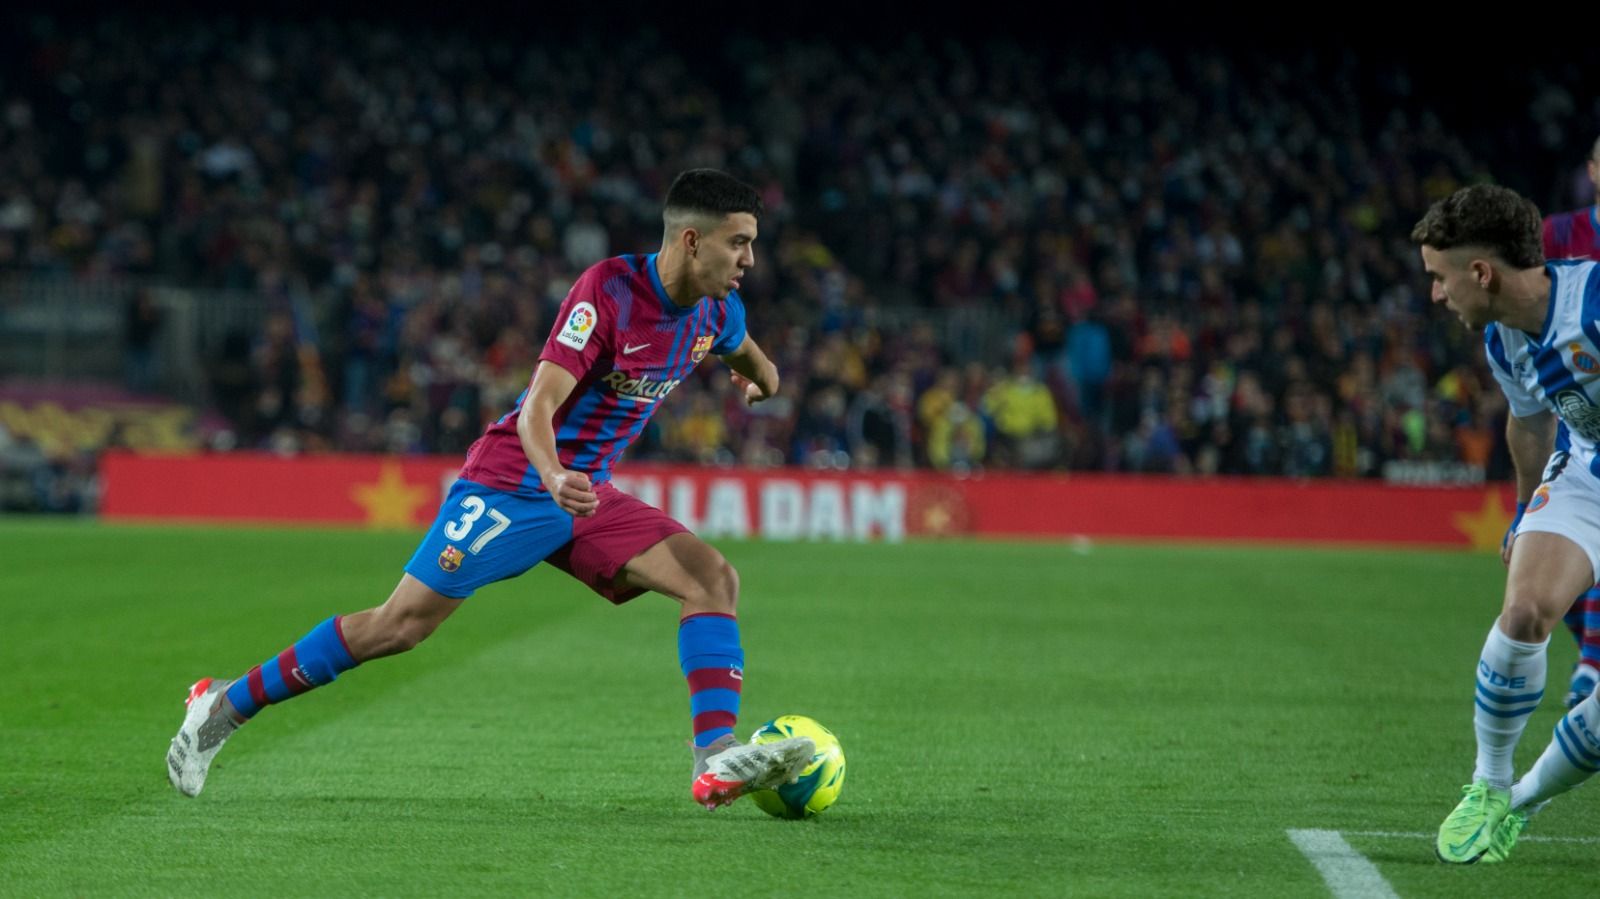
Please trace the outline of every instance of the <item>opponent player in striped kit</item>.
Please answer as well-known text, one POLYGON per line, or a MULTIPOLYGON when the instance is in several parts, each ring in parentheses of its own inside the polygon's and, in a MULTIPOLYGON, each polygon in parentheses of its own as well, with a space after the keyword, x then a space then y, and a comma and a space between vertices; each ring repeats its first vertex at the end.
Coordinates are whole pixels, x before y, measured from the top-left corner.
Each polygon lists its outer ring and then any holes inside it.
POLYGON ((665 236, 660 253, 607 259, 584 272, 562 305, 531 382, 516 404, 471 447, 460 475, 394 591, 382 606, 327 619, 278 655, 233 680, 205 679, 191 687, 187 715, 167 754, 169 780, 185 796, 199 795, 212 759, 228 737, 262 708, 322 685, 362 662, 411 649, 430 634, 479 587, 523 573, 542 560, 562 569, 616 604, 653 590, 680 602, 679 652, 691 699, 694 800, 710 809, 791 779, 810 761, 815 746, 805 737, 751 747, 734 738, 744 663, 735 611, 740 587, 736 571, 718 552, 664 513, 613 487, 610 468, 677 384, 709 353, 720 357, 750 404, 772 397, 780 386, 777 369, 747 332, 739 280, 752 265, 761 200, 752 188, 717 170, 685 171, 672 183, 664 205, 665 236))
POLYGON ((1513 752, 1528 718, 1544 694, 1548 638, 1576 596, 1600 579, 1600 279, 1600 264, 1588 261, 1543 261, 1539 210, 1512 190, 1476 184, 1435 203, 1411 232, 1433 281, 1432 299, 1455 312, 1468 327, 1484 329, 1488 360, 1510 406, 1507 439, 1516 471, 1518 501, 1527 507, 1513 537, 1503 609, 1489 632, 1475 670, 1474 721, 1478 753, 1472 781, 1439 830, 1435 852, 1448 863, 1505 861, 1530 815, 1552 797, 1575 786, 1600 769, 1600 699, 1592 693, 1569 709, 1534 768, 1513 785, 1513 752), (1568 449, 1555 449, 1557 421, 1567 426, 1568 449))
POLYGON ((1597 139, 1591 150, 1587 165, 1588 175, 1596 190, 1597 205, 1592 205, 1568 212, 1553 214, 1544 220, 1542 228, 1542 239, 1547 259, 1600 259, 1600 139, 1597 139))
MULTIPOLYGON (((1600 584, 1594 584, 1571 606, 1563 621, 1578 642, 1580 657, 1572 672, 1565 703, 1569 709, 1594 691, 1600 680, 1600 584)), ((1600 260, 1600 205, 1591 205, 1574 211, 1552 214, 1544 220, 1542 234, 1544 253, 1547 259, 1579 259, 1600 260)), ((1600 193, 1600 139, 1591 148, 1587 168, 1591 183, 1600 193)), ((1558 438, 1558 448, 1563 448, 1566 436, 1563 431, 1558 438)), ((1517 518, 1525 514, 1525 509, 1519 506, 1517 518)))

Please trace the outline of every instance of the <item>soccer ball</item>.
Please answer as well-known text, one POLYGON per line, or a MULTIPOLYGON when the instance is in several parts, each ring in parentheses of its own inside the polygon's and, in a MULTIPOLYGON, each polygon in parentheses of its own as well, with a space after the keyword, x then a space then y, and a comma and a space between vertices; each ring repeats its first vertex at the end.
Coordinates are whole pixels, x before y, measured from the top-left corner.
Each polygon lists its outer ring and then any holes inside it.
POLYGON ((786 715, 768 722, 756 730, 750 739, 752 744, 769 743, 793 737, 808 737, 814 741, 816 749, 811 761, 801 772, 796 782, 782 785, 775 790, 764 790, 751 793, 750 797, 759 808, 773 817, 792 819, 808 818, 826 809, 838 799, 845 780, 846 760, 838 739, 832 732, 813 719, 798 715, 786 715))

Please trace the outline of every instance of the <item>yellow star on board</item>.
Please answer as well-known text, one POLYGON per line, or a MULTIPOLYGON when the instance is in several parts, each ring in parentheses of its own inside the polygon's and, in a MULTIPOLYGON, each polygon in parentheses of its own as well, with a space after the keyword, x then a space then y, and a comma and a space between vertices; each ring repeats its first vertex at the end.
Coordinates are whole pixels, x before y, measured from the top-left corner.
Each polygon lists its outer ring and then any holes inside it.
POLYGON ((1499 552, 1506 531, 1513 517, 1513 512, 1503 505, 1500 490, 1491 489, 1485 492, 1482 508, 1475 512, 1459 512, 1452 515, 1455 528, 1466 536, 1474 549, 1499 552))
POLYGON ((398 463, 386 461, 382 466, 377 484, 358 484, 351 489, 351 498, 368 512, 366 522, 369 527, 409 527, 414 525, 416 508, 429 501, 429 488, 410 485, 406 480, 398 463))

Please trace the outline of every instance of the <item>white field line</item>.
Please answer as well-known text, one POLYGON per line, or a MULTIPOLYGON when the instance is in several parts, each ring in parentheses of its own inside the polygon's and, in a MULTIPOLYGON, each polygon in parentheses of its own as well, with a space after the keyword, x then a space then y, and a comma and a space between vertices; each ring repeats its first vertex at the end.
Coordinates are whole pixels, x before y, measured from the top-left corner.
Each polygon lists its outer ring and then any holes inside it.
POLYGON ((1316 868, 1336 899, 1399 899, 1398 895, 1373 864, 1349 845, 1339 831, 1308 829, 1290 829, 1286 831, 1289 838, 1316 868))

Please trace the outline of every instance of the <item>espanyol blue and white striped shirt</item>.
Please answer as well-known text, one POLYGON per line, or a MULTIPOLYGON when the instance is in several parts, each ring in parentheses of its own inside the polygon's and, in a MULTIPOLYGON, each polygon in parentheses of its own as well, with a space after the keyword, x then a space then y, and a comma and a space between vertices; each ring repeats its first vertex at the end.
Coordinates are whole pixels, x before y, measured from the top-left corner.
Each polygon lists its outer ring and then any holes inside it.
POLYGON ((1514 416, 1529 417, 1547 410, 1556 413, 1564 427, 1559 429, 1556 448, 1570 450, 1599 478, 1600 464, 1596 451, 1600 444, 1600 264, 1586 260, 1548 261, 1545 268, 1551 280, 1549 305, 1542 333, 1536 336, 1496 321, 1485 329, 1486 355, 1514 416))

